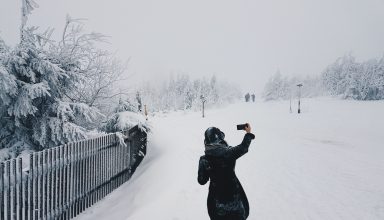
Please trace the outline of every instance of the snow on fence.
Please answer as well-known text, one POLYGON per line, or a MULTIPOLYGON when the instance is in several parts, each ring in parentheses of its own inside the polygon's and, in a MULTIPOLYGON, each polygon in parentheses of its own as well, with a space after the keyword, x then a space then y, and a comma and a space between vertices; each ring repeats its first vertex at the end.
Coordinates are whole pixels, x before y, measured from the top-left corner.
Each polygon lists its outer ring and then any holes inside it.
POLYGON ((22 169, 23 158, 17 158, 0 163, 0 220, 27 219, 31 220, 44 219, 71 219, 104 197, 129 179, 134 171, 141 161, 146 153, 147 134, 136 126, 128 131, 123 131, 125 145, 121 144, 118 133, 109 134, 97 138, 71 143, 42 151, 30 154, 28 171, 22 169))

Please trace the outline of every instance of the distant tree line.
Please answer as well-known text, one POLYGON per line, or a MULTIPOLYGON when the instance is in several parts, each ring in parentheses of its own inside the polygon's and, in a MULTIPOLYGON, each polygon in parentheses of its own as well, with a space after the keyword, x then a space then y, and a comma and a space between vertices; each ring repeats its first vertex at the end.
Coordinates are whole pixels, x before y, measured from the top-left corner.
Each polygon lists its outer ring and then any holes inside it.
POLYGON ((138 106, 139 102, 146 105, 149 112, 164 112, 180 110, 199 110, 202 106, 202 101, 204 98, 207 107, 217 106, 233 102, 241 98, 241 91, 236 85, 220 80, 214 75, 209 78, 191 79, 188 74, 177 74, 175 75, 171 74, 168 80, 161 83, 155 84, 151 82, 147 82, 137 88, 138 93, 131 95, 124 99, 124 102, 127 102, 130 107, 134 103, 138 106))
POLYGON ((318 96, 323 94, 323 87, 321 81, 321 76, 307 76, 303 77, 297 76, 283 76, 278 70, 268 81, 265 86, 262 95, 265 101, 274 100, 278 100, 282 99, 283 100, 297 97, 298 91, 297 85, 301 82, 304 86, 301 89, 301 97, 313 97, 318 96))
POLYGON ((303 97, 313 97, 323 95, 331 95, 341 97, 345 99, 368 100, 375 100, 384 99, 384 57, 377 59, 373 59, 362 62, 357 62, 355 58, 349 54, 339 58, 333 63, 328 66, 320 75, 300 77, 294 77, 282 76, 279 71, 271 77, 264 87, 263 96, 264 100, 271 100, 288 99, 291 97, 296 97, 298 90, 296 86, 299 82, 303 84, 301 95, 303 97))

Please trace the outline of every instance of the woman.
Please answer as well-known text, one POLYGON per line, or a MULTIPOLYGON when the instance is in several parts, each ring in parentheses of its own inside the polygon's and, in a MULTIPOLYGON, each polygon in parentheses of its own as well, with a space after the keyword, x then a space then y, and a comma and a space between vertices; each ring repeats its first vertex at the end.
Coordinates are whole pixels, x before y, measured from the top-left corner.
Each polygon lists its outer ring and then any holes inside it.
POLYGON ((251 142, 255 137, 251 132, 251 128, 249 124, 245 128, 246 133, 242 142, 240 145, 233 147, 228 146, 225 140, 225 134, 216 127, 210 127, 205 132, 205 138, 204 142, 205 146, 205 155, 200 157, 198 175, 198 181, 202 186, 210 180, 209 192, 207 201, 208 211, 211 220, 246 220, 249 214, 249 204, 245 193, 235 173, 235 168, 236 160, 243 155, 248 152, 248 148, 251 142))

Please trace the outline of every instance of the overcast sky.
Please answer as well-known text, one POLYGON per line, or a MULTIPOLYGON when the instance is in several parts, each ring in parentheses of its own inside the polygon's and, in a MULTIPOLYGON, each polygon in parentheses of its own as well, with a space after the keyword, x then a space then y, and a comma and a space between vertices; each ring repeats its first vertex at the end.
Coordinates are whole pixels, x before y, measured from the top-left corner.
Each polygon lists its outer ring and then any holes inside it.
MULTIPOLYGON (((39 6, 30 17, 28 23, 30 25, 55 28, 57 37, 61 34, 67 14, 75 18, 87 18, 86 26, 88 30, 96 31, 111 36, 110 40, 111 44, 105 47, 116 52, 123 61, 131 57, 130 64, 126 74, 131 75, 131 82, 153 78, 168 77, 170 72, 182 72, 200 76, 216 74, 219 79, 223 78, 243 85, 243 91, 259 92, 268 78, 279 69, 282 74, 291 75, 319 74, 324 68, 338 57, 350 52, 360 60, 381 57, 384 53, 384 0, 320 0, 314 1, 292 0, 139 0, 36 0, 39 6)), ((0 36, 8 43, 13 45, 18 41, 20 17, 20 0, 0 0, 0 36)))

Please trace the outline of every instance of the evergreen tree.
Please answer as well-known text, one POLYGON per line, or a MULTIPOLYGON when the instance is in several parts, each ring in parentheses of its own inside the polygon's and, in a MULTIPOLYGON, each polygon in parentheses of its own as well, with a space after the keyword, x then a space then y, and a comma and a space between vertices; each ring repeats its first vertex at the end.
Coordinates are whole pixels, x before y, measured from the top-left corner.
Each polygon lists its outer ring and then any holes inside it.
POLYGON ((83 123, 92 122, 95 118, 99 116, 97 109, 92 108, 85 104, 79 103, 68 102, 64 100, 64 95, 68 87, 66 87, 68 81, 74 80, 63 70, 59 64, 51 60, 43 50, 37 46, 38 38, 34 33, 34 29, 26 29, 24 32, 22 42, 11 51, 6 56, 1 59, 1 84, 3 84, 0 94, 2 104, 1 119, 1 148, 8 147, 19 149, 27 147, 32 147, 38 150, 55 146, 70 142, 79 140, 86 137, 86 129, 80 125, 83 123))
MULTIPOLYGON (((70 66, 60 62, 60 57, 52 55, 52 51, 46 46, 52 31, 48 31, 42 34, 38 34, 35 27, 26 28, 27 17, 37 5, 33 0, 22 0, 22 18, 20 43, 13 48, 7 47, 4 42, 0 39, 0 148, 9 148, 15 157, 24 149, 31 149, 39 150, 52 147, 86 138, 87 134, 87 128, 90 128, 96 119, 102 116, 97 109, 86 104, 68 99, 66 95, 73 89, 72 85, 77 83, 78 79, 72 71, 70 66)), ((53 40, 50 46, 54 46, 53 40)))

